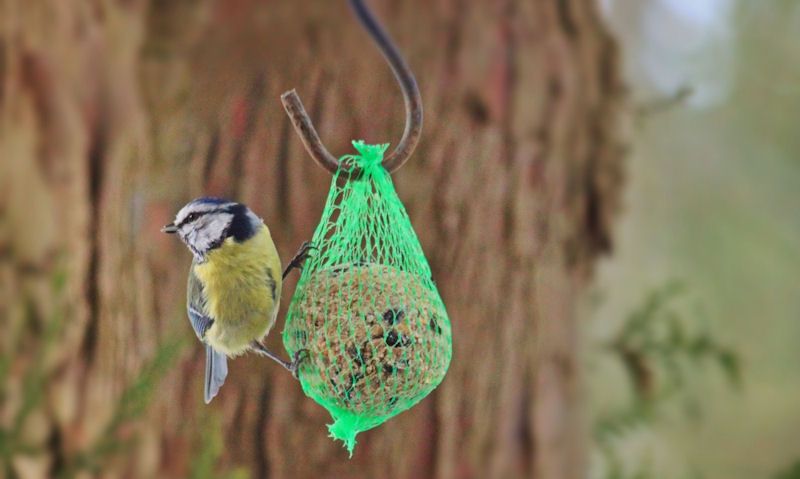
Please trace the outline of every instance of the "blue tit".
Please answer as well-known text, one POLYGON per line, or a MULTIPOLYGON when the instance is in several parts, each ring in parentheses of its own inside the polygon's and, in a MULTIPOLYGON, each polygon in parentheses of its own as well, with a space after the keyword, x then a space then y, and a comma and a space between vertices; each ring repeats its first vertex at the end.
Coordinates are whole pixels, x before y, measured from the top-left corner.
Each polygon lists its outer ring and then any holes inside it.
POLYGON ((206 360, 204 398, 207 404, 216 396, 228 373, 227 358, 238 356, 251 351, 275 360, 296 375, 299 354, 291 362, 285 361, 268 350, 261 341, 275 324, 279 308, 282 281, 293 268, 299 268, 311 248, 306 242, 282 275, 279 256, 269 230, 262 220, 243 204, 216 198, 204 197, 191 201, 178 212, 174 222, 163 227, 161 232, 178 235, 194 255, 189 274, 187 296, 188 317, 198 339, 206 345, 206 360))

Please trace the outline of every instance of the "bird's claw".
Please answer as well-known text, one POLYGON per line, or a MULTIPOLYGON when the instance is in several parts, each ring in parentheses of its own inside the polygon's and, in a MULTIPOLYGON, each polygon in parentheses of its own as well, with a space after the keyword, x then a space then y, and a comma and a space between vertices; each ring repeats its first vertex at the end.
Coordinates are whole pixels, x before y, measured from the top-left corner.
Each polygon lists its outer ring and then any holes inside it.
POLYGON ((309 353, 308 349, 303 348, 299 350, 294 353, 292 361, 287 368, 292 374, 295 379, 299 379, 299 367, 302 361, 307 358, 309 353))
POLYGON ((284 271, 282 277, 283 275, 284 280, 293 269, 298 269, 302 271, 304 262, 305 262, 309 255, 311 250, 315 250, 319 248, 312 243, 307 241, 302 244, 300 248, 293 258, 292 258, 284 271))
POLYGON ((303 264, 309 256, 311 250, 318 250, 318 247, 312 243, 306 240, 301 246, 295 257, 292 259, 291 263, 297 268, 302 269, 303 264))

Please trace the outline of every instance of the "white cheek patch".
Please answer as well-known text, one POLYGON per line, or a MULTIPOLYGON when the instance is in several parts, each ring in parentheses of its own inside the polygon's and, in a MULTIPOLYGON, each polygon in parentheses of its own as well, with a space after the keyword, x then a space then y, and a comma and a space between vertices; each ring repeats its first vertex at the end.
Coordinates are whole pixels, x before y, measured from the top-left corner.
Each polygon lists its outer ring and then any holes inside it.
POLYGON ((199 253, 204 253, 221 243, 224 239, 228 228, 234 216, 229 213, 211 213, 202 217, 190 224, 184 226, 186 242, 193 250, 199 253))

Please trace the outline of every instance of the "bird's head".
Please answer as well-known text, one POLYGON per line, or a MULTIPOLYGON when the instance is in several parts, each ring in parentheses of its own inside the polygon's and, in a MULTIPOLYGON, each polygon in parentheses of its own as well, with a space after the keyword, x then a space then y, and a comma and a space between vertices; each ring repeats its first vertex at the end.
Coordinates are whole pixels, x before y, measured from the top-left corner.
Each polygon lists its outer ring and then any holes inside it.
POLYGON ((170 234, 177 234, 199 261, 204 260, 207 253, 221 246, 226 239, 231 237, 238 242, 246 241, 254 235, 264 222, 243 204, 217 198, 204 197, 193 200, 183 207, 177 214, 174 222, 163 227, 161 231, 170 234))

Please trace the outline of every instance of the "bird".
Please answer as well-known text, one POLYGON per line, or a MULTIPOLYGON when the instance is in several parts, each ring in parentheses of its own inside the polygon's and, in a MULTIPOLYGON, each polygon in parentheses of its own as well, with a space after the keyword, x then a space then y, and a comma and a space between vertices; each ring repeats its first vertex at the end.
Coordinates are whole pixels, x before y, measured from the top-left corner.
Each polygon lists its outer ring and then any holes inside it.
POLYGON ((300 269, 313 246, 306 241, 281 275, 280 259, 269 229, 264 222, 244 204, 220 198, 202 197, 191 201, 179 210, 173 222, 164 226, 161 232, 177 235, 192 253, 193 257, 188 276, 187 295, 187 312, 190 323, 198 339, 205 345, 206 353, 204 397, 206 405, 217 395, 228 374, 227 359, 253 352, 276 361, 297 377, 297 370, 304 351, 298 351, 292 361, 286 361, 270 351, 261 342, 275 324, 279 308, 282 282, 293 269, 300 269))

